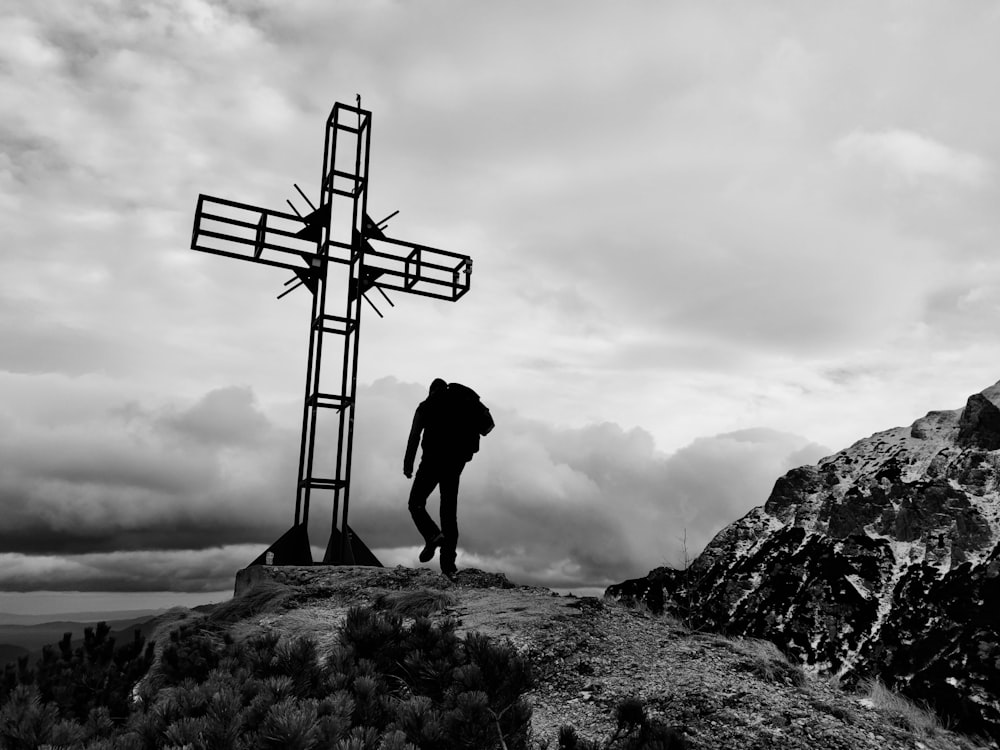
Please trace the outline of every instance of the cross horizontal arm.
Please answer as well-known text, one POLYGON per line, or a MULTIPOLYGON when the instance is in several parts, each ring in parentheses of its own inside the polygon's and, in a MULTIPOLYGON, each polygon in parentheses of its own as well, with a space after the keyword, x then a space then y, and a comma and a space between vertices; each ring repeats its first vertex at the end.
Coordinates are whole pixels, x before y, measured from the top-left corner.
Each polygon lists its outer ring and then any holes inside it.
POLYGON ((299 234, 303 227, 303 219, 295 215, 200 194, 195 213, 191 249, 293 270, 305 269, 318 263, 315 241, 303 238, 299 234), (293 255, 306 262, 291 262, 293 255))
POLYGON ((446 300, 456 301, 469 291, 471 284, 472 261, 469 256, 427 246, 386 237, 382 235, 365 239, 365 273, 373 277, 372 286, 446 300))

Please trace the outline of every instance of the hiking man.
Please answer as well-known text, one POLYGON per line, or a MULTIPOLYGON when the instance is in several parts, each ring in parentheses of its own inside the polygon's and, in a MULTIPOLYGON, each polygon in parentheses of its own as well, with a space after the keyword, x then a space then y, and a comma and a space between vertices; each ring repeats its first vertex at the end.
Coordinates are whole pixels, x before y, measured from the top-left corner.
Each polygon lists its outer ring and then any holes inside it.
POLYGON ((458 535, 457 520, 457 502, 460 476, 466 464, 479 449, 479 438, 488 434, 495 426, 489 411, 472 389, 457 383, 450 384, 437 377, 431 384, 428 397, 419 404, 415 412, 404 458, 404 475, 411 479, 418 442, 422 448, 421 460, 409 494, 408 508, 417 528, 426 543, 418 558, 422 562, 430 562, 439 546, 441 571, 447 575, 454 574, 458 535), (440 488, 440 529, 427 512, 426 502, 436 486, 440 488))

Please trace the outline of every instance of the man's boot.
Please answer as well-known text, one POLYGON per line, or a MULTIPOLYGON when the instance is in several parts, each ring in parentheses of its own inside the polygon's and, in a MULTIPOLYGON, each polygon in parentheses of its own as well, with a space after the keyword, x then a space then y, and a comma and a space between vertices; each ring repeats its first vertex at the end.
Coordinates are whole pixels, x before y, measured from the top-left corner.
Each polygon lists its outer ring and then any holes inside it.
POLYGON ((444 538, 440 532, 438 535, 426 543, 418 558, 421 563, 429 562, 434 556, 437 549, 441 544, 444 538))

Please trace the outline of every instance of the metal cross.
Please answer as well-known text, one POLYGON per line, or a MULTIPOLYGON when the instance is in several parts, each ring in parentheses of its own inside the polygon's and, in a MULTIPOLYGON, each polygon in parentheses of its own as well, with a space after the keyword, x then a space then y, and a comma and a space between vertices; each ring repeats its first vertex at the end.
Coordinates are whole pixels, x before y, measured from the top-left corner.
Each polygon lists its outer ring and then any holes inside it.
POLYGON ((362 299, 382 315, 367 294, 376 289, 391 305, 386 289, 455 301, 470 289, 472 260, 467 256, 387 237, 383 232, 391 215, 376 223, 367 213, 371 112, 360 108, 360 97, 356 106, 336 103, 327 120, 318 208, 294 185, 311 210, 303 216, 290 201, 291 214, 200 194, 194 220, 191 249, 285 269, 293 273, 279 299, 302 285, 313 295, 294 520, 294 525, 251 564, 312 565, 307 526, 313 492, 333 494, 331 532, 322 563, 380 565, 379 561, 348 525, 362 299), (329 358, 331 347, 342 361, 339 383, 323 377, 323 356, 329 358), (317 443, 325 441, 335 444, 335 452, 317 449, 317 443), (344 315, 330 314, 339 302, 344 315), (335 414, 333 424, 320 416, 335 414))

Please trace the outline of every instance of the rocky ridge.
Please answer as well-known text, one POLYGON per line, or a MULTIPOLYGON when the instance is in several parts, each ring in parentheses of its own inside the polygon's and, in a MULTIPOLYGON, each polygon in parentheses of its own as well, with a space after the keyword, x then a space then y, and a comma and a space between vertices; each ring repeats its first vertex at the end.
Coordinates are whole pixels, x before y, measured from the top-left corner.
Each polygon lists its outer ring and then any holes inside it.
POLYGON ((880 432, 812 465, 794 469, 779 479, 766 502, 720 532, 686 570, 658 569, 643 577, 608 588, 608 596, 678 613, 698 624, 730 634, 769 638, 814 674, 839 676, 849 682, 875 675, 913 698, 930 703, 955 726, 1000 740, 1000 407, 999 383, 969 398, 964 409, 931 412, 911 425, 880 432))
POLYGON ((461 631, 474 631, 509 641, 530 661, 537 680, 531 694, 533 747, 557 747, 558 727, 572 724, 581 736, 604 741, 614 733, 614 709, 623 698, 639 697, 651 715, 678 730, 688 748, 762 750, 766 748, 853 750, 971 750, 982 746, 940 728, 926 728, 898 709, 877 707, 861 695, 847 693, 828 680, 807 676, 768 642, 691 631, 676 620, 609 600, 559 596, 546 589, 513 585, 501 575, 463 569, 452 581, 426 568, 304 567, 252 567, 238 573, 234 611, 242 598, 260 600, 231 626, 232 637, 243 638, 269 630, 289 638, 307 634, 323 650, 337 639, 337 628, 352 605, 377 605, 409 591, 441 595, 445 602, 432 618, 455 618, 461 631))

